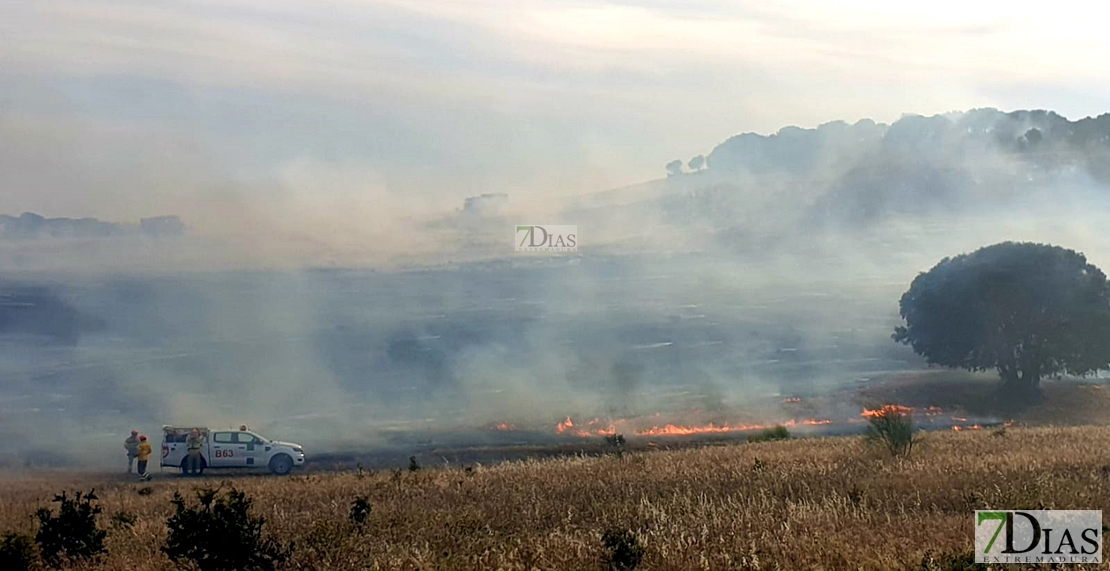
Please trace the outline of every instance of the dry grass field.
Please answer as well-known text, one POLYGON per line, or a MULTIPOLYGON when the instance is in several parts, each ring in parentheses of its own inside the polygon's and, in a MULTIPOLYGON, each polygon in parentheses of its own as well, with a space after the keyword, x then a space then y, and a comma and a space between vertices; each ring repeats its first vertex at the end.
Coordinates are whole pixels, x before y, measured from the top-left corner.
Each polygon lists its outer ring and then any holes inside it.
POLYGON ((922 566, 927 554, 958 554, 972 551, 972 509, 990 508, 1105 509, 1110 502, 1110 427, 1012 427, 1003 432, 930 432, 909 459, 897 459, 865 446, 859 437, 816 438, 648 452, 602 457, 519 461, 484 467, 395 472, 314 474, 192 479, 164 475, 147 484, 110 476, 55 474, 8 476, 0 493, 0 530, 33 530, 32 514, 59 491, 97 488, 108 553, 98 561, 73 564, 74 569, 161 570, 173 565, 160 551, 175 490, 188 494, 203 485, 237 486, 255 500, 253 512, 266 518, 265 531, 297 544, 286 569, 606 569, 602 534, 609 529, 631 529, 645 549, 640 569, 848 569, 887 570, 943 568, 922 566), (347 523, 352 500, 365 495, 373 507, 361 531, 347 523), (113 516, 125 512, 137 517, 132 527, 112 525, 113 516))

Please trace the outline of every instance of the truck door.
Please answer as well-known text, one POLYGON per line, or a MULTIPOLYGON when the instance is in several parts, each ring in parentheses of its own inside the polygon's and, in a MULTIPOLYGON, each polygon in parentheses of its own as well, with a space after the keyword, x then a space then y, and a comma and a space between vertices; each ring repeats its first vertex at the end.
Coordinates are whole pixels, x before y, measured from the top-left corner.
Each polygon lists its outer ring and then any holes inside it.
POLYGON ((250 467, 264 465, 265 453, 263 449, 263 440, 256 435, 242 431, 237 434, 237 442, 243 448, 242 452, 244 459, 243 465, 250 467))
POLYGON ((233 432, 213 432, 210 439, 211 452, 210 465, 214 467, 223 467, 246 466, 246 460, 244 456, 246 447, 238 443, 236 437, 237 433, 233 432))
POLYGON ((184 437, 180 437, 175 433, 164 432, 163 435, 161 466, 166 466, 177 467, 181 465, 182 460, 186 454, 185 450, 186 446, 184 437))

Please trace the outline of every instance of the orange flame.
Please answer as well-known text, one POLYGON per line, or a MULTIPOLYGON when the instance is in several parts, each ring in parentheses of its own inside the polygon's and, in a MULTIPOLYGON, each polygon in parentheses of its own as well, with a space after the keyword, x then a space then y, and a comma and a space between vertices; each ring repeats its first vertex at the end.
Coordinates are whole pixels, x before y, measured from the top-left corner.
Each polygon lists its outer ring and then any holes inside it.
MULTIPOLYGON (((635 431, 637 435, 648 436, 673 436, 753 431, 773 428, 776 424, 745 424, 731 425, 727 424, 721 425, 711 423, 703 426, 682 426, 670 424, 661 427, 657 426, 648 429, 635 431)), ((832 424, 832 420, 824 419, 805 419, 800 422, 794 419, 777 424, 787 428, 798 426, 799 424, 812 426, 832 424)))
POLYGON ((791 398, 787 398, 782 402, 787 403, 799 403, 803 400, 799 397, 789 397, 791 398))
POLYGON ((580 437, 603 436, 613 435, 617 432, 616 427, 613 423, 609 423, 607 427, 599 428, 602 422, 597 418, 587 423, 587 427, 594 427, 591 429, 577 429, 572 419, 568 416, 566 420, 557 424, 556 429, 559 434, 572 434, 580 437))
POLYGON ((662 436, 685 435, 708 434, 761 429, 766 427, 761 425, 720 426, 710 423, 709 425, 697 427, 683 426, 677 426, 673 424, 668 424, 662 427, 653 427, 649 429, 636 431, 636 434, 644 436, 662 436))
MULTIPOLYGON (((649 428, 638 428, 629 420, 604 420, 597 418, 576 424, 569 415, 565 420, 556 425, 556 433, 585 438, 616 435, 619 427, 622 432, 643 436, 689 436, 703 434, 716 434, 764 430, 778 426, 788 427, 833 425, 836 421, 829 419, 793 419, 782 422, 764 424, 758 423, 687 425, 670 423, 653 425, 649 428)), ((887 414, 939 416, 945 414, 940 407, 932 406, 917 409, 908 406, 896 404, 887 404, 874 409, 864 408, 858 418, 841 421, 846 423, 863 422, 868 419, 887 414)), ((952 430, 979 430, 980 425, 972 426, 953 426, 952 430)), ((965 418, 951 416, 953 422, 967 422, 965 418)), ((802 399, 790 396, 785 402, 797 402, 802 399)), ((658 418, 662 414, 657 412, 651 417, 658 418)))
POLYGON ((497 430, 504 431, 511 431, 516 429, 515 425, 506 422, 502 422, 493 427, 497 430))
POLYGON ((871 418, 882 416, 888 414, 897 414, 908 415, 913 413, 914 409, 903 405, 888 404, 876 409, 870 409, 864 408, 861 414, 862 417, 871 418))

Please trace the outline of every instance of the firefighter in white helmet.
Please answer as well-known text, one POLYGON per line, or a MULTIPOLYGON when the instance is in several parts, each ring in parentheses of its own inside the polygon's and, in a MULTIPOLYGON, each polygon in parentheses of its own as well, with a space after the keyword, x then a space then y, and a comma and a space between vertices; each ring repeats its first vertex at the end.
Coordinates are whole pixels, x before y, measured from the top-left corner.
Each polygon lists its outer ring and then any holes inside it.
POLYGON ((134 463, 138 453, 140 440, 139 439, 139 434, 137 430, 132 430, 130 436, 125 440, 124 445, 127 452, 128 464, 127 473, 132 473, 134 463))

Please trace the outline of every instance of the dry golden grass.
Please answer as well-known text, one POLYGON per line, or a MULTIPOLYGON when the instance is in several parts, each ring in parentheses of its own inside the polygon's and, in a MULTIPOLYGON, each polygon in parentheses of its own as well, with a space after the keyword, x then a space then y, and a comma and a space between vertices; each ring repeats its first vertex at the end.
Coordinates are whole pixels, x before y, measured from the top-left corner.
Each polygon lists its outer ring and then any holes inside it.
POLYGON ((0 494, 0 530, 31 530, 31 515, 58 491, 98 488, 106 527, 113 515, 126 510, 139 518, 134 528, 110 529, 105 559, 77 568, 119 570, 162 570, 172 565, 160 552, 173 493, 220 482, 248 491, 269 532, 298 544, 287 569, 603 569, 601 534, 612 527, 634 530, 647 550, 640 569, 858 569, 875 570, 920 569, 925 552, 969 552, 972 548, 972 510, 986 508, 1102 509, 1110 505, 1110 460, 1101 452, 1110 449, 1110 427, 1010 428, 1003 437, 989 432, 929 433, 910 459, 897 460, 865 447, 858 437, 811 439, 639 453, 624 456, 515 462, 465 471, 456 469, 362 475, 351 473, 187 479, 165 474, 146 484, 111 476, 29 475, 7 480, 0 494), (363 532, 345 528, 350 503, 358 496, 367 495, 373 507, 363 532), (154 490, 147 496, 137 492, 148 485, 154 490))

